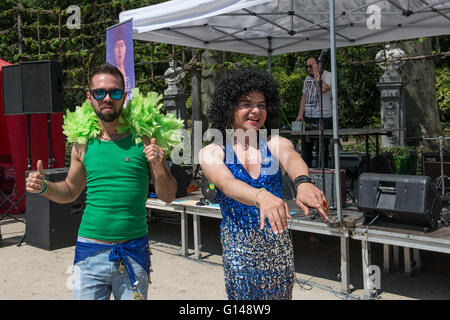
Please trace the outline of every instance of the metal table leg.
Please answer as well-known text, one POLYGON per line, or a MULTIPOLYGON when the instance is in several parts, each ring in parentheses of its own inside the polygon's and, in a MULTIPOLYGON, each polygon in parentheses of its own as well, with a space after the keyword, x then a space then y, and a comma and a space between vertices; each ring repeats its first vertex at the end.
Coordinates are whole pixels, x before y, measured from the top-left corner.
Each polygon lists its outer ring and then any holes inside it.
POLYGON ((201 239, 200 220, 200 216, 198 215, 193 215, 193 219, 194 239, 194 247, 195 251, 194 258, 197 259, 201 259, 201 239))
POLYGON ((389 272, 390 270, 390 245, 386 244, 383 244, 383 262, 384 272, 389 272))
POLYGON ((349 237, 345 236, 346 237, 340 237, 341 251, 341 291, 346 293, 350 293, 349 283, 350 281, 350 270, 349 266, 350 262, 349 247, 349 237))
POLYGON ((367 240, 363 240, 361 241, 362 253, 362 262, 363 282, 363 286, 364 290, 363 291, 363 295, 364 299, 370 299, 372 295, 371 293, 371 289, 369 285, 369 277, 371 262, 371 251, 370 242, 366 241, 367 240))
POLYGON ((187 214, 184 209, 180 214, 181 236, 181 247, 179 251, 180 255, 188 256, 188 225, 187 214))
POLYGON ((415 269, 420 270, 422 266, 422 264, 420 258, 420 253, 419 249, 413 249, 413 253, 415 265, 414 264, 415 269))
POLYGON ((412 270, 411 259, 410 248, 406 247, 404 247, 404 260, 405 274, 411 277, 412 275, 412 270))
POLYGON ((393 248, 394 265, 395 267, 399 267, 399 247, 394 245, 393 248))

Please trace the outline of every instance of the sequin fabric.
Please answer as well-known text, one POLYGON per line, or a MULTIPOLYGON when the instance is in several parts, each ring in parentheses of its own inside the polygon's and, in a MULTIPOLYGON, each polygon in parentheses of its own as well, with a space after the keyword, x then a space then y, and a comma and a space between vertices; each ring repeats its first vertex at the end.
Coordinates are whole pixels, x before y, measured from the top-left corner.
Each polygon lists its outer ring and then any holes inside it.
MULTIPOLYGON (((229 300, 288 300, 292 298, 292 292, 294 281, 294 268, 292 243, 287 232, 280 234, 274 234, 267 219, 264 230, 260 230, 260 215, 259 208, 243 204, 226 196, 219 188, 216 197, 222 213, 222 220, 220 228, 220 233, 223 252, 222 254, 225 277, 226 292, 229 300)), ((260 150, 262 162, 260 176, 254 180, 238 160, 231 145, 227 145, 226 149, 232 156, 233 161, 226 160, 225 163, 236 179, 240 180, 256 188, 265 188, 278 197, 282 197, 282 177, 281 170, 265 144, 260 144, 260 150), (265 169, 274 164, 277 169, 275 174, 265 174, 270 172, 265 169)))

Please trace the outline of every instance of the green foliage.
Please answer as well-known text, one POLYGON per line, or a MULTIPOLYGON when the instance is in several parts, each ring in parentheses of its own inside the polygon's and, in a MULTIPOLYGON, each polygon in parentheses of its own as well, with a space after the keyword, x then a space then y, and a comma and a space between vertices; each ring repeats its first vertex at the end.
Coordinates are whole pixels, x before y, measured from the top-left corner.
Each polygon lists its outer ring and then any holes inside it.
POLYGON ((440 114, 441 120, 446 122, 450 121, 450 68, 440 68, 436 70, 436 94, 437 102, 440 114))
MULTIPOLYGON (((97 66, 105 62, 106 36, 106 29, 118 23, 118 15, 122 11, 164 2, 164 0, 99 0, 95 1, 83 0, 25 0, 20 1, 22 7, 20 11, 18 1, 2 0, 0 4, 0 58, 11 63, 16 63, 20 61, 56 60, 62 62, 64 91, 64 108, 72 111, 85 100, 85 93, 88 85, 89 73, 97 66), (80 7, 81 15, 81 29, 69 29, 66 24, 73 12, 65 12, 70 5, 76 5, 80 7), (23 39, 23 54, 19 53, 18 11, 21 15, 21 23, 20 28, 23 39)), ((166 86, 162 76, 167 68, 173 52, 175 57, 179 61, 190 61, 189 51, 183 56, 183 48, 175 46, 172 52, 172 45, 164 44, 153 44, 134 40, 135 68, 135 82, 143 93, 154 91, 162 93, 166 86)))
MULTIPOLYGON (((12 63, 21 61, 54 60, 61 61, 63 69, 64 97, 64 108, 72 111, 85 100, 85 93, 88 83, 88 75, 98 65, 105 62, 106 36, 105 30, 119 22, 118 17, 120 12, 159 3, 166 0, 73 0, 1 0, 0 5, 0 58, 12 63), (70 29, 65 25, 72 13, 65 12, 70 5, 78 5, 81 10, 81 29, 70 29), (20 30, 22 34, 23 52, 19 53, 19 34, 17 20, 20 11, 21 17, 20 30), (19 10, 19 3, 23 8, 19 10)), ((379 91, 376 84, 383 71, 376 64, 351 64, 356 61, 372 60, 377 52, 381 50, 382 44, 337 48, 337 75, 339 122, 340 127, 367 127, 380 125, 379 91)), ((173 45, 134 40, 135 79, 136 85, 143 94, 153 91, 162 93, 167 86, 164 81, 163 75, 172 56, 177 60, 178 66, 182 66, 183 62, 190 61, 194 50, 173 45)), ((272 71, 280 83, 281 94, 283 99, 282 118, 283 124, 289 125, 297 115, 303 81, 306 76, 306 59, 312 52, 281 54, 271 58, 272 71)), ((268 70, 268 57, 245 54, 230 53, 230 59, 222 64, 202 65, 196 60, 191 66, 205 70, 226 70, 251 66, 268 70)), ((437 59, 437 97, 442 120, 447 122, 449 118, 449 75, 450 59, 437 59)), ((442 52, 450 51, 450 35, 435 37, 442 52)), ((186 92, 190 92, 190 74, 188 70, 186 76, 180 85, 186 92)), ((324 70, 330 70, 329 64, 325 59, 324 70)))
POLYGON ((373 46, 369 47, 360 46, 343 48, 337 51, 337 65, 339 66, 337 72, 339 123, 341 127, 354 128, 380 126, 380 106, 379 89, 375 86, 383 72, 381 68, 374 64, 360 65, 351 65, 351 61, 359 61, 370 60, 374 58, 377 52, 381 50, 381 46, 373 46))
MULTIPOLYGON (((379 146, 379 153, 387 152, 391 152, 395 158, 400 157, 408 157, 411 153, 415 153, 416 149, 410 146, 398 147, 387 147, 379 146)), ((354 142, 342 145, 342 151, 349 152, 366 152, 366 146, 364 141, 364 138, 358 137, 354 142)), ((373 140, 369 145, 369 151, 370 157, 376 156, 376 146, 373 140)))
MULTIPOLYGON (((408 146, 402 147, 379 147, 379 154, 387 152, 392 153, 396 166, 397 170, 397 174, 420 174, 421 170, 421 164, 418 160, 417 152, 415 148, 408 146)), ((362 142, 362 140, 356 140, 356 143, 351 143, 342 145, 342 151, 349 152, 361 152, 365 153, 366 149, 365 142, 362 142)), ((371 158, 376 157, 376 149, 375 144, 371 143, 369 146, 369 154, 371 158)))
POLYGON ((307 75, 305 71, 301 72, 295 72, 288 75, 283 72, 276 72, 273 74, 275 79, 279 82, 280 86, 280 93, 282 97, 281 117, 283 123, 290 125, 291 122, 294 121, 298 113, 302 93, 303 81, 307 75))

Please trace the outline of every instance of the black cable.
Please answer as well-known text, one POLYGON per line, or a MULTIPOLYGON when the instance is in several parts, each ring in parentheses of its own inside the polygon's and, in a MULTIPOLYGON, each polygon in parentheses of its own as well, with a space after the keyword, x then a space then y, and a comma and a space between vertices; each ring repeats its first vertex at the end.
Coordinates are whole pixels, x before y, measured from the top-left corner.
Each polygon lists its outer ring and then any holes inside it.
MULTIPOLYGON (((345 293, 334 290, 332 287, 319 284, 311 281, 312 277, 307 280, 299 278, 296 275, 294 281, 299 284, 301 290, 310 290, 314 287, 333 293, 333 295, 342 300, 346 299, 360 300, 360 297, 345 293), (310 286, 306 289, 305 285, 310 286)), ((166 249, 177 250, 175 248, 159 243, 156 241, 150 241, 151 246, 152 250, 154 250, 174 256, 181 257, 186 259, 192 261, 203 264, 217 266, 223 266, 223 264, 191 258, 191 257, 156 249, 155 247, 166 248, 166 249)), ((291 219, 290 223, 288 236, 292 242, 292 227, 293 219, 291 219)), ((295 270, 294 273, 295 276, 295 270)))
MULTIPOLYGON (((373 223, 379 218, 380 214, 377 214, 369 223, 364 233, 364 236, 366 239, 367 242, 367 232, 373 223)), ((368 299, 370 300, 377 300, 379 296, 378 291, 378 289, 375 289, 376 293, 375 297, 371 298, 368 299)), ((365 255, 363 253, 363 259, 365 264, 367 268, 369 267, 368 262, 366 259, 365 255)))
MULTIPOLYGON (((302 279, 295 276, 295 280, 294 281, 299 284, 301 290, 312 290, 313 287, 331 292, 333 295, 342 300, 352 299, 355 300, 360 300, 360 296, 354 296, 350 294, 345 293, 334 290, 332 287, 323 285, 316 283, 310 281, 313 277, 307 280, 302 279), (309 286, 309 288, 305 288, 304 286, 305 284, 309 286), (339 296, 343 296, 345 298, 343 298, 339 296)), ((291 241, 292 242, 293 242, 292 231, 292 225, 294 218, 292 218, 290 222, 289 231, 289 237, 291 241)))

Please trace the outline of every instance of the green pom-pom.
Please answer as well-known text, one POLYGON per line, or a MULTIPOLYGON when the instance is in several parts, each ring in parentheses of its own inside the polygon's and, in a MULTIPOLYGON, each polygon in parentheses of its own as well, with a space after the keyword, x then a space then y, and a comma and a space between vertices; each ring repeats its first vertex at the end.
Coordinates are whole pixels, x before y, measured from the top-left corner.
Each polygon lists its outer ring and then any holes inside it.
POLYGON ((67 141, 70 143, 74 143, 87 144, 88 139, 97 137, 101 131, 97 116, 88 100, 87 100, 80 106, 76 107, 75 112, 66 111, 66 115, 63 117, 64 121, 63 127, 63 132, 67 137, 67 141))
MULTIPOLYGON (((142 142, 142 137, 145 136, 156 139, 158 145, 167 151, 181 142, 181 133, 177 130, 183 127, 183 121, 172 114, 165 115, 160 113, 162 105, 160 102, 162 96, 155 92, 151 92, 145 96, 139 92, 138 88, 132 89, 133 99, 128 102, 119 119, 120 125, 116 128, 119 134, 130 132, 137 143, 142 142)), ((97 116, 88 100, 86 100, 81 107, 76 107, 74 112, 67 111, 64 117, 63 131, 67 138, 68 142, 86 144, 89 138, 97 138, 101 131, 97 116)))
POLYGON ((138 88, 132 89, 133 99, 129 101, 126 107, 122 112, 121 124, 117 129, 117 133, 131 132, 137 143, 142 142, 142 137, 145 136, 156 139, 158 145, 167 151, 181 142, 181 136, 178 130, 183 127, 183 121, 172 114, 163 115, 160 111, 163 104, 159 102, 163 96, 155 92, 150 92, 145 96, 139 92, 138 88))

